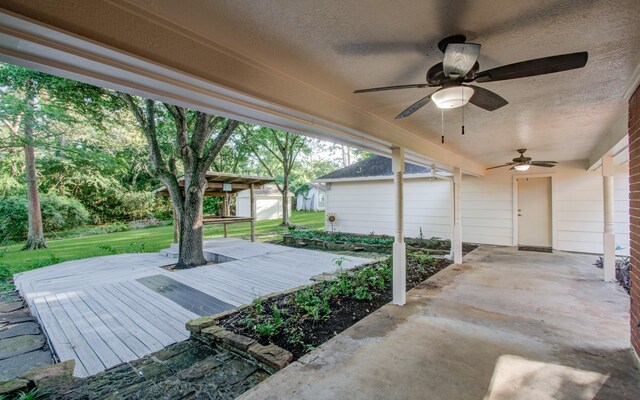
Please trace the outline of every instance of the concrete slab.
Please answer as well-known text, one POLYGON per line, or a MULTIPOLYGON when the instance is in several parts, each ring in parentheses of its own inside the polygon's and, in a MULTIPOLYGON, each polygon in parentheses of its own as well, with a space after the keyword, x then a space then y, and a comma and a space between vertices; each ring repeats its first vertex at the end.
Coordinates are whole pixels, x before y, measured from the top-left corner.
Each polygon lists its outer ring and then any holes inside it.
POLYGON ((408 293, 406 307, 385 306, 240 397, 244 400, 293 398, 310 399, 344 398, 357 399, 640 399, 640 377, 629 350, 629 297, 615 284, 602 282, 602 271, 592 266, 594 256, 557 252, 553 254, 520 252, 513 248, 483 247, 467 255, 464 265, 451 266, 408 293))

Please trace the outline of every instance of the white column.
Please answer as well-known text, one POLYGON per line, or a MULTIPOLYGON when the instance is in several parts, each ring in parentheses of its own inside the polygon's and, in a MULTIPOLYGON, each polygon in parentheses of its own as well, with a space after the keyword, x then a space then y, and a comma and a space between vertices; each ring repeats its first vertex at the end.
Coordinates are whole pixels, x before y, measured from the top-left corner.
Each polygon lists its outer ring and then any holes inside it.
POLYGON ((453 173, 453 204, 454 224, 452 245, 453 255, 454 256, 453 260, 455 264, 462 264, 462 259, 463 255, 462 250, 462 235, 461 222, 460 199, 460 195, 462 176, 461 170, 459 167, 455 167, 453 173))
POLYGON ((255 233, 256 213, 256 204, 254 188, 255 186, 252 182, 250 185, 250 206, 251 228, 251 242, 255 242, 255 233))
POLYGON ((406 302, 406 249, 404 240, 403 213, 403 185, 404 163, 404 150, 401 148, 392 148, 392 169, 394 177, 395 205, 395 220, 396 224, 395 235, 395 240, 393 246, 393 296, 392 303, 396 305, 404 305, 406 302))
POLYGON ((609 282, 615 281, 615 248, 614 217, 614 171, 613 156, 609 155, 605 155, 602 159, 603 193, 604 213, 603 246, 604 270, 604 281, 609 282))

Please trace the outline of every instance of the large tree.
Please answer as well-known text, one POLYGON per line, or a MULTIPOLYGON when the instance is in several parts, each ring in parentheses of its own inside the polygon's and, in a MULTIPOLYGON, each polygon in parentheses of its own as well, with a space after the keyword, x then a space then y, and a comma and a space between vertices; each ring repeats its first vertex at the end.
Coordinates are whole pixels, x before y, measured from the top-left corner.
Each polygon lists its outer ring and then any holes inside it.
POLYGON ((205 113, 147 99, 143 99, 119 92, 118 96, 124 101, 135 118, 147 142, 151 168, 155 176, 167 187, 179 221, 179 257, 175 268, 182 269, 206 264, 203 252, 203 207, 204 193, 207 186, 206 174, 214 160, 238 125, 236 121, 205 113), (173 130, 171 146, 163 146, 162 138, 168 128, 173 130), (185 181, 182 187, 179 181, 181 177, 185 181))
POLYGON ((77 121, 74 113, 88 117, 96 126, 100 126, 104 108, 112 104, 109 98, 94 90, 91 86, 8 64, 0 64, 0 124, 6 129, 2 139, 4 148, 22 148, 24 153, 27 196, 29 201, 28 222, 28 235, 24 249, 31 250, 47 247, 44 237, 37 176, 35 147, 51 145, 51 139, 58 133, 51 127, 62 124, 71 124, 77 121))
POLYGON ((264 127, 243 125, 242 134, 244 141, 266 172, 270 175, 277 178, 275 183, 282 196, 282 206, 283 210, 282 225, 287 227, 289 223, 290 206, 289 199, 290 177, 298 156, 302 150, 306 148, 306 138, 295 134, 264 127))

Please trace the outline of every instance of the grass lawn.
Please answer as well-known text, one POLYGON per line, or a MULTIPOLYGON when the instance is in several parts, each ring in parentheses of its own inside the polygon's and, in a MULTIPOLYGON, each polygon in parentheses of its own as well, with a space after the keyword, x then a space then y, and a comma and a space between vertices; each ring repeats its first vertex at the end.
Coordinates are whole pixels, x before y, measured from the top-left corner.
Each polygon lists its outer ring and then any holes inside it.
MULTIPOLYGON (((0 259, 0 266, 4 265, 12 275, 13 274, 65 261, 119 253, 150 252, 156 252, 169 246, 173 239, 173 226, 168 226, 80 237, 51 240, 46 241, 48 248, 34 251, 21 251, 22 244, 14 244, 0 250, 0 254, 5 250, 4 254, 0 259)), ((281 219, 256 222, 256 238, 263 241, 276 239, 289 229, 279 226, 281 219)), ((324 213, 295 211, 290 218, 291 224, 307 226, 311 229, 324 229, 324 213)), ((250 223, 229 224, 228 232, 230 237, 250 238, 250 223)), ((223 225, 207 225, 205 229, 205 238, 223 237, 223 225)))

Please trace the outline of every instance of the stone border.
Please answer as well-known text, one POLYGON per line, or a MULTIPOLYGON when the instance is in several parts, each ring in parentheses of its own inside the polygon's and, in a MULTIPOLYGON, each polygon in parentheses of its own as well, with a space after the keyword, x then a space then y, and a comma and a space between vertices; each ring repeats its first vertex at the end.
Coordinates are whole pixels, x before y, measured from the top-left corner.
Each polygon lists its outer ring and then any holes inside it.
MULTIPOLYGON (((297 238, 288 233, 283 235, 283 243, 288 246, 295 247, 306 247, 334 251, 361 251, 366 252, 389 253, 392 249, 392 245, 374 244, 354 242, 330 241, 312 238, 297 238)), ((449 254, 450 250, 429 249, 408 245, 407 244, 407 249, 426 251, 433 255, 445 255, 449 254)))
MULTIPOLYGON (((287 366, 293 359, 292 353, 272 343, 266 346, 259 344, 256 340, 243 335, 236 334, 219 326, 218 321, 252 306, 252 303, 243 305, 209 316, 204 316, 188 321, 185 325, 186 329, 191 332, 192 338, 211 346, 218 345, 236 353, 257 363, 264 369, 272 374, 287 366)), ((258 298, 264 301, 276 297, 290 294, 333 278, 333 274, 325 273, 311 278, 312 282, 308 284, 295 287, 281 292, 272 293, 258 298)), ((381 260, 372 260, 371 262, 360 264, 355 268, 363 268, 377 263, 381 260)))

